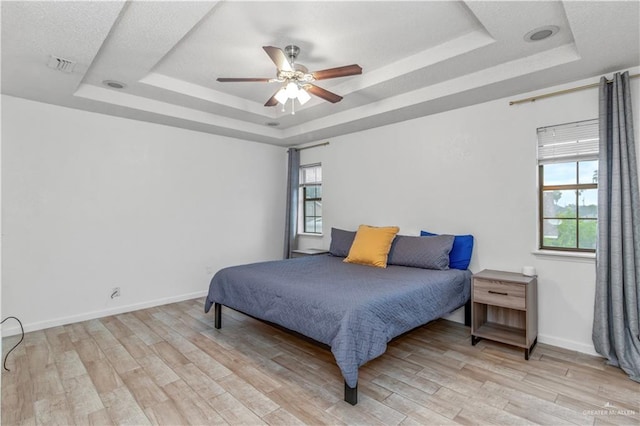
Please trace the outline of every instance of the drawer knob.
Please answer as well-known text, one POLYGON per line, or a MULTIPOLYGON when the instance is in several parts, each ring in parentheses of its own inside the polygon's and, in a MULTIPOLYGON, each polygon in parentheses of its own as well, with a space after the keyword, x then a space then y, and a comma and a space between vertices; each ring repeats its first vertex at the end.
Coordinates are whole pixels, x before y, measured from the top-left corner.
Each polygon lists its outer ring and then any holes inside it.
POLYGON ((504 292, 501 292, 490 290, 489 289, 488 293, 493 294, 501 295, 506 296, 508 296, 508 293, 504 292))

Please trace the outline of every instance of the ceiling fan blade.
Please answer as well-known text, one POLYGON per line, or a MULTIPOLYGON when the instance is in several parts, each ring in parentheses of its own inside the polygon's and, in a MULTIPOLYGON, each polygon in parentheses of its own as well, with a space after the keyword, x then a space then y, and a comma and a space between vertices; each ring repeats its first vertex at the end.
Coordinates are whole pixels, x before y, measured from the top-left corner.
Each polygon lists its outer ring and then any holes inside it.
POLYGON ((306 90, 311 93, 329 102, 334 103, 341 101, 343 97, 319 87, 311 84, 307 84, 309 85, 305 85, 306 90))
POLYGON ((218 83, 219 82, 269 82, 273 79, 269 78, 217 78, 218 83))
POLYGON ((345 66, 322 70, 311 73, 316 80, 320 80, 348 76, 362 74, 362 68, 356 64, 351 65, 345 66))
POLYGON ((268 55, 275 64, 278 70, 287 71, 294 71, 285 54, 281 49, 276 47, 270 46, 263 46, 263 48, 268 55))
POLYGON ((266 107, 275 106, 278 104, 278 100, 276 98, 276 94, 279 92, 280 88, 271 98, 270 97, 264 105, 266 107))

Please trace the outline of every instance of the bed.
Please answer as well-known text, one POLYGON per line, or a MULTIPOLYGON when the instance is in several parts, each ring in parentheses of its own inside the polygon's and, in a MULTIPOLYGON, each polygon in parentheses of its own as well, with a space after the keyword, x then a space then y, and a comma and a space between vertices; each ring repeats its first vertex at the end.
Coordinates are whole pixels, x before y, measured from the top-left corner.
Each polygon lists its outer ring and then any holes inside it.
POLYGON ((345 258, 328 254, 277 261, 269 261, 225 268, 216 273, 211 282, 205 304, 205 313, 215 306, 215 328, 221 328, 221 306, 225 306, 264 321, 270 322, 301 334, 330 347, 345 382, 345 401, 353 405, 357 403, 358 368, 386 351, 387 344, 391 339, 465 306, 465 321, 469 322, 470 312, 469 306, 471 271, 457 269, 437 270, 395 265, 380 268, 343 262, 345 258))

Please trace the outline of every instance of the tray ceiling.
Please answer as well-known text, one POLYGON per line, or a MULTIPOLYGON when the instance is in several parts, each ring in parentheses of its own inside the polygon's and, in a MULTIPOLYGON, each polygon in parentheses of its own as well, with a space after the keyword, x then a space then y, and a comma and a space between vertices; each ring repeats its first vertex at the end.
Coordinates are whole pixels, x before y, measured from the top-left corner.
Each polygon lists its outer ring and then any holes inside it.
POLYGON ((468 1, 341 1, 270 2, 226 1, 215 2, 161 1, 20 2, 2 1, 2 93, 48 103, 283 146, 299 144, 539 89, 640 65, 640 2, 554 1, 468 1), (275 67, 261 46, 283 46, 296 44, 302 49, 297 61, 312 71, 356 63, 363 67, 363 75, 321 81, 316 84, 345 98, 335 105, 314 97, 293 115, 279 107, 263 107, 265 102, 279 87, 278 83, 218 83, 217 77, 275 77, 275 67), (560 28, 555 36, 536 42, 525 41, 525 33, 548 24, 560 28), (55 70, 48 66, 53 55, 73 62, 72 72, 55 70), (114 89, 103 84, 107 79, 125 83, 125 89, 114 89))

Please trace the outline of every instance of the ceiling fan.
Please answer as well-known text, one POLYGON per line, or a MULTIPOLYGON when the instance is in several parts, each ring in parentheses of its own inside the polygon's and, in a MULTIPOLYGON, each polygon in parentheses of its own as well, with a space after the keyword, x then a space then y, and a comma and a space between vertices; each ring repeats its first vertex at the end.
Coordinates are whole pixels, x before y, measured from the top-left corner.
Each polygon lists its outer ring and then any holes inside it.
POLYGON ((279 103, 283 105, 283 111, 287 101, 292 98, 292 114, 295 114, 295 98, 303 105, 311 98, 310 93, 332 103, 339 102, 343 98, 312 83, 316 81, 361 74, 363 69, 356 64, 310 72, 304 65, 294 63, 300 51, 299 46, 289 45, 282 49, 271 46, 263 46, 264 50, 275 64, 277 68, 276 78, 216 78, 220 82, 275 82, 282 83, 281 87, 264 105, 268 107, 274 106, 279 103))

